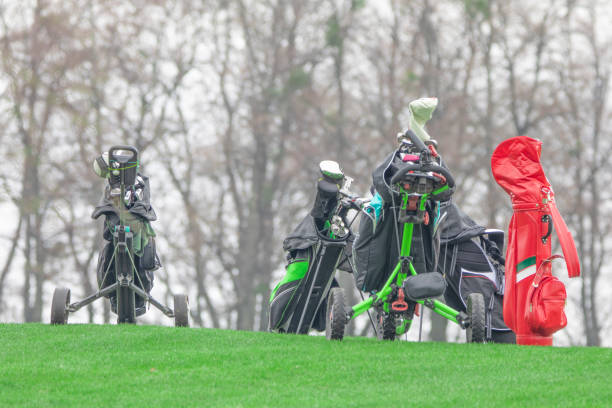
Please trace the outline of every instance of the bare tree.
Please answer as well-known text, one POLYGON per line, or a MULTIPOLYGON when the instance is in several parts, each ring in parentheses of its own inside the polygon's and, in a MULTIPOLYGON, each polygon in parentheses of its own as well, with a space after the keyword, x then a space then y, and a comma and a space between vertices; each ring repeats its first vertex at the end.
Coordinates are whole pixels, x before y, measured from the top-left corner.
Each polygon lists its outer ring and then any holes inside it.
POLYGON ((44 164, 48 159, 46 152, 50 145, 53 119, 57 115, 66 86, 68 73, 83 62, 84 54, 72 41, 77 34, 75 26, 67 26, 60 22, 66 20, 70 8, 50 7, 46 2, 38 0, 30 11, 25 25, 12 27, 5 12, 1 15, 4 35, 2 39, 2 59, 3 69, 10 82, 10 95, 16 132, 22 151, 21 193, 17 203, 21 219, 18 224, 23 228, 23 257, 25 261, 24 282, 22 293, 24 321, 40 321, 42 317, 43 295, 43 285, 48 278, 46 265, 49 254, 49 248, 45 241, 44 228, 49 206, 54 197, 50 189, 46 189, 44 164))

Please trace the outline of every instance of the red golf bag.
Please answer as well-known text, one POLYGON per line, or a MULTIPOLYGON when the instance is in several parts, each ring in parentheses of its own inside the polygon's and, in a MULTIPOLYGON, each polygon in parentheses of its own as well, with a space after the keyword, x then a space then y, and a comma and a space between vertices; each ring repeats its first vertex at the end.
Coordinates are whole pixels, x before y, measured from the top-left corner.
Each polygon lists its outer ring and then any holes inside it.
POLYGON ((552 260, 558 258, 563 259, 560 255, 551 256, 551 236, 553 225, 559 239, 570 278, 580 276, 580 267, 576 248, 572 237, 556 206, 552 188, 543 171, 540 160, 542 142, 524 135, 504 140, 495 150, 491 159, 491 164, 493 175, 498 184, 510 195, 514 211, 509 227, 505 271, 505 290, 503 312, 505 323, 516 333, 517 344, 532 345, 552 345, 552 334, 568 325, 564 310, 566 295, 564 284, 552 275, 552 260))

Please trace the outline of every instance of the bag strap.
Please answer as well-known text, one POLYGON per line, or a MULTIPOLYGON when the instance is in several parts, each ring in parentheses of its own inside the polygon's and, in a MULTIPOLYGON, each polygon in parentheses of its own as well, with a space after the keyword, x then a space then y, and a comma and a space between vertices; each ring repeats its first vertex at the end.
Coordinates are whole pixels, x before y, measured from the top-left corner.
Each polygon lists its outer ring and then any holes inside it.
POLYGON ((569 277, 571 278, 580 276, 580 265, 576 247, 573 238, 566 225, 554 202, 551 202, 550 209, 555 230, 559 239, 566 263, 569 277))
MULTIPOLYGON (((530 292, 534 289, 538 287, 541 281, 544 276, 544 266, 551 263, 555 259, 563 259, 565 258, 561 255, 553 255, 543 260, 537 270, 531 286, 530 288, 530 292)), ((530 299, 530 295, 528 294, 527 298, 530 299)))

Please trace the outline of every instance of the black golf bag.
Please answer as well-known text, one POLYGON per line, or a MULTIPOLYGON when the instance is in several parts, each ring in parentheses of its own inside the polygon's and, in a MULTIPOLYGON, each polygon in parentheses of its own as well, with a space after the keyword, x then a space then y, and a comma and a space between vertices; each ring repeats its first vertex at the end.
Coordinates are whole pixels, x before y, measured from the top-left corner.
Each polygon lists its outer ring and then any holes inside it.
MULTIPOLYGON (((360 214, 359 230, 353 246, 354 276, 357 288, 362 291, 367 292, 378 291, 384 284, 397 264, 399 253, 399 247, 402 240, 403 229, 398 219, 397 214, 401 204, 401 200, 398 194, 394 193, 389 184, 390 180, 397 171, 405 165, 399 151, 395 151, 385 159, 383 163, 375 169, 372 175, 373 181, 372 193, 380 195, 381 203, 380 213, 376 217, 374 208, 368 208, 369 216, 365 214, 360 214)), ((427 216, 430 221, 426 223, 414 225, 411 249, 412 262, 418 273, 433 271, 436 263, 437 255, 435 249, 437 245, 436 238, 433 229, 438 210, 437 202, 431 201, 426 204, 427 216)), ((447 200, 454 191, 449 189, 435 200, 447 200)))
POLYGON ((474 292, 482 293, 485 301, 487 337, 497 342, 504 342, 515 343, 514 333, 506 326, 503 320, 504 268, 504 260, 501 254, 504 242, 504 232, 500 230, 488 230, 476 223, 459 209, 455 204, 447 203, 441 209, 440 251, 438 269, 446 277, 447 287, 445 294, 445 303, 459 311, 466 311, 467 297, 474 292))
MULTIPOLYGON (((148 177, 138 174, 137 184, 128 191, 129 198, 128 211, 124 212, 125 223, 133 234, 134 256, 134 265, 136 270, 135 283, 149 294, 153 286, 154 271, 162 265, 156 252, 155 239, 155 233, 149 222, 155 221, 157 217, 153 208, 150 203, 150 190, 148 177)), ((106 242, 99 255, 97 269, 97 280, 99 289, 112 285, 116 280, 113 255, 115 249, 113 242, 113 231, 120 223, 120 215, 110 200, 110 188, 108 185, 101 200, 92 213, 92 218, 96 219, 103 215, 104 217, 103 237, 106 242)), ((137 315, 144 314, 144 299, 136 294, 137 315)), ((111 307, 116 306, 115 291, 108 295, 111 302, 111 307)))
MULTIPOLYGON (((354 269, 353 273, 356 285, 359 290, 365 292, 373 292, 381 289, 397 264, 399 253, 399 245, 402 239, 403 229, 399 227, 397 236, 394 225, 397 221, 391 205, 384 205, 381 214, 376 222, 364 214, 359 215, 360 220, 358 233, 354 243, 352 256, 354 261, 354 269)), ((432 225, 414 225, 411 249, 412 263, 418 273, 433 271, 436 255, 434 250, 435 244, 432 225)), ((433 213, 432 209, 428 207, 428 212, 433 213)))
POLYGON ((273 331, 300 334, 306 334, 312 328, 321 331, 325 330, 325 312, 327 308, 327 299, 330 288, 339 286, 335 278, 335 270, 343 263, 348 264, 345 254, 351 252, 345 250, 352 240, 350 232, 345 236, 332 238, 329 221, 336 206, 341 182, 324 176, 317 182, 317 192, 312 210, 283 242, 283 247, 287 254, 288 263, 285 276, 274 289, 270 297, 269 322, 269 330, 273 331))
POLYGON ((327 296, 331 288, 339 286, 335 278, 335 272, 342 262, 346 262, 345 250, 351 239, 350 235, 340 239, 330 239, 318 231, 312 216, 308 215, 292 233, 284 240, 284 248, 287 252, 287 273, 284 280, 279 283, 273 292, 270 301, 269 329, 275 331, 300 334, 306 334, 311 328, 320 331, 325 330, 325 312, 327 308, 327 296))
MULTIPOLYGON (((514 342, 514 335, 503 323, 503 259, 500 254, 503 244, 503 231, 489 232, 483 227, 478 225, 449 201, 453 191, 447 191, 426 205, 429 223, 414 224, 411 252, 416 273, 438 271, 444 275, 447 283, 445 298, 447 305, 459 311, 466 311, 466 300, 470 293, 477 292, 482 293, 485 299, 487 326, 490 338, 497 342, 514 342), (439 221, 439 231, 434 231, 434 224, 439 221)), ((397 213, 400 203, 399 197, 395 196, 388 182, 402 165, 398 152, 394 152, 373 173, 373 192, 380 195, 382 203, 378 217, 361 214, 359 231, 353 246, 354 276, 357 287, 360 291, 373 292, 380 290, 392 272, 397 263, 403 228, 399 228, 397 213)))

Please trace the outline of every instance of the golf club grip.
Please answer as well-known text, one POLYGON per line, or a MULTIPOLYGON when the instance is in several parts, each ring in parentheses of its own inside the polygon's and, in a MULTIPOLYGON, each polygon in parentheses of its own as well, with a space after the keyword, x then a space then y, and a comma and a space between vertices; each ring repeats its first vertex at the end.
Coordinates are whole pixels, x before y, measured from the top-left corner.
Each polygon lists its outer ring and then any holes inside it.
POLYGON ((446 178, 449 188, 453 188, 455 185, 454 179, 448 170, 441 166, 432 164, 406 164, 403 168, 398 171, 391 179, 391 184, 394 184, 400 181, 408 172, 413 171, 433 172, 442 174, 446 178))
POLYGON ((428 149, 422 140, 410 129, 409 129, 405 132, 405 136, 407 136, 411 141, 419 150, 420 151, 426 150, 428 149))

